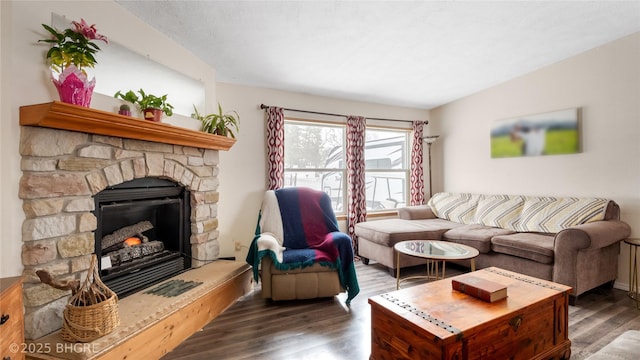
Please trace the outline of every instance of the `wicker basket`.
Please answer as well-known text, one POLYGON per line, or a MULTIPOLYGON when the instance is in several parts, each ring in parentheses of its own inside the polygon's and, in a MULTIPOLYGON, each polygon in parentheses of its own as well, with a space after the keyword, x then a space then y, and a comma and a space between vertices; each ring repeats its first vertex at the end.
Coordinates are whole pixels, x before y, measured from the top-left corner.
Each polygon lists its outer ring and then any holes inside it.
POLYGON ((85 280, 81 285, 77 293, 72 296, 63 313, 63 325, 61 333, 61 337, 64 341, 75 342, 90 342, 109 333, 120 324, 118 309, 118 296, 102 282, 99 275, 96 256, 92 255, 91 263, 85 280))

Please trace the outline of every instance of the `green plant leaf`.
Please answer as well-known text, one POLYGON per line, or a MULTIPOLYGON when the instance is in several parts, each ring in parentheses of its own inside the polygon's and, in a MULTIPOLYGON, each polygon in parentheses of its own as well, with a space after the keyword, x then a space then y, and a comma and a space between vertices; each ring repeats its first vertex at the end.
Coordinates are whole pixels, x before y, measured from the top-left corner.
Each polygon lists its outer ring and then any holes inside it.
POLYGON ((159 109, 163 111, 167 116, 173 116, 173 106, 167 102, 167 94, 162 96, 158 96, 151 94, 147 94, 143 89, 139 89, 138 92, 139 96, 135 94, 132 90, 127 91, 124 95, 119 90, 113 97, 124 99, 122 100, 128 101, 136 105, 141 111, 145 109, 152 108, 159 109))
POLYGON ((218 103, 218 113, 204 115, 200 114, 194 104, 194 118, 201 121, 201 131, 214 134, 235 138, 235 134, 232 128, 237 132, 238 130, 238 122, 239 116, 236 110, 226 114, 224 113, 220 103, 218 103))

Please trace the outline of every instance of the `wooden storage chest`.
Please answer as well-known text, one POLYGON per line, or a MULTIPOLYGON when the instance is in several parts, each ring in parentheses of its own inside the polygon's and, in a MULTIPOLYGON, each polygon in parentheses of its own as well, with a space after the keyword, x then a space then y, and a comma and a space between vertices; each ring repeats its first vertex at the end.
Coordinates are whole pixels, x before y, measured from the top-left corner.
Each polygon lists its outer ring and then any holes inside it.
POLYGON ((567 286, 492 267, 474 272, 478 277, 507 285, 507 299, 489 303, 452 289, 451 278, 437 281, 373 297, 368 300, 371 306, 372 346, 370 359, 378 360, 393 359, 439 359, 444 360, 493 359, 569 359, 571 342, 568 338, 568 297, 572 289, 567 286))
POLYGON ((7 360, 15 360, 24 359, 24 321, 22 295, 22 284, 21 277, 13 277, 0 279, 0 359, 7 360))

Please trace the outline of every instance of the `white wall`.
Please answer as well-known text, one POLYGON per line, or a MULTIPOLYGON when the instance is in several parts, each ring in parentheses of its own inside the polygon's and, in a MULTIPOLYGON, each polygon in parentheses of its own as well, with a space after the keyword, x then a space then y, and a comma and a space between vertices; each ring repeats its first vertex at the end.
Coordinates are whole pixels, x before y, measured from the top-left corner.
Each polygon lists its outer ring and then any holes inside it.
MULTIPOLYGON (((48 102, 59 99, 55 89, 48 77, 48 70, 45 64, 46 45, 36 42, 47 35, 41 24, 51 24, 51 12, 67 17, 70 21, 83 18, 90 24, 96 24, 99 33, 168 67, 204 82, 207 101, 206 112, 215 109, 215 71, 182 47, 129 13, 113 1, 0 1, 1 17, 1 50, 0 67, 2 90, 0 94, 0 247, 0 277, 19 275, 22 271, 21 258, 21 226, 24 219, 21 201, 18 197, 19 181, 21 174, 19 148, 20 129, 19 124, 19 106, 48 102)), ((108 111, 116 111, 118 102, 111 97, 94 94, 91 107, 108 111)))
MULTIPOLYGON (((296 109, 393 119, 428 120, 428 110, 405 108, 342 100, 260 88, 218 83, 217 95, 224 111, 235 110, 240 114, 240 129, 237 142, 229 152, 220 152, 221 171, 220 176, 220 203, 219 210, 221 256, 234 256, 239 260, 244 260, 255 231, 258 213, 266 187, 266 165, 265 122, 264 110, 259 109, 260 104, 296 109), (240 243, 242 247, 240 252, 234 252, 236 242, 240 243)), ((285 116, 345 122, 345 118, 326 117, 286 111, 285 116)), ((390 123, 402 127, 410 126, 410 123, 390 123)), ((381 124, 372 121, 367 124, 381 124)))
MULTIPOLYGON (((640 32, 465 98, 431 110, 432 130, 443 136, 434 145, 435 189, 457 192, 603 197, 612 199, 620 205, 623 220, 632 226, 632 237, 640 237, 640 32), (493 120, 563 109, 579 106, 582 111, 581 134, 582 150, 580 154, 568 155, 491 159, 489 130, 493 120)), ((628 284, 629 246, 622 244, 616 287, 627 289, 628 284)))

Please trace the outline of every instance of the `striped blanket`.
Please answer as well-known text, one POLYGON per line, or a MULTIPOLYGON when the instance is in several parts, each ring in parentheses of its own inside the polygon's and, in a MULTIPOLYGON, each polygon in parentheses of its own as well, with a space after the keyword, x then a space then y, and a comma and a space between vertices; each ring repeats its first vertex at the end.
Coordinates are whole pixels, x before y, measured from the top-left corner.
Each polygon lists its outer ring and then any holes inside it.
POLYGON ((337 269, 342 287, 347 290, 347 305, 360 292, 353 261, 354 257, 351 238, 347 234, 340 232, 330 199, 326 193, 306 188, 296 188, 287 188, 266 192, 259 216, 255 234, 246 261, 253 266, 254 280, 258 281, 258 270, 261 259, 265 256, 271 256, 277 269, 286 270, 308 267, 316 263, 337 269))
POLYGON ((465 224, 479 224, 487 226, 504 228, 520 232, 533 232, 556 233, 573 226, 603 220, 609 203, 608 199, 598 198, 552 197, 513 195, 493 195, 462 193, 451 193, 442 192, 433 195, 428 204, 437 217, 465 224))

